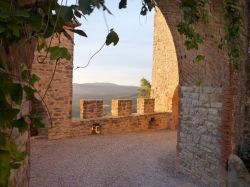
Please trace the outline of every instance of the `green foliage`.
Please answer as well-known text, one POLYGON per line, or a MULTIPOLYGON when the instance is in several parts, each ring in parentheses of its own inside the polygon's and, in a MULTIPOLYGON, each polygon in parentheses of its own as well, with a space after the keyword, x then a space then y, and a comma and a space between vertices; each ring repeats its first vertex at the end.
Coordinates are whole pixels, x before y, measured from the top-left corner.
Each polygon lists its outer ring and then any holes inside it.
POLYGON ((181 0, 180 9, 181 7, 182 15, 182 20, 177 26, 179 33, 185 36, 186 38, 185 45, 189 51, 190 50, 193 49, 198 50, 200 44, 204 43, 204 38, 201 34, 196 31, 195 30, 193 25, 201 20, 205 23, 208 23, 209 19, 209 14, 207 8, 206 10, 206 6, 208 2, 208 0, 181 0))
POLYGON ((106 45, 110 45, 112 42, 114 46, 117 45, 118 41, 119 43, 119 38, 117 33, 116 33, 112 28, 106 38, 106 43, 105 41, 106 45))
MULTIPOLYGON (((39 80, 38 76, 32 75, 31 77, 26 75, 27 71, 27 67, 23 66, 21 74, 26 76, 22 76, 24 78, 22 82, 15 80, 15 77, 11 77, 6 63, 0 57, 0 107, 0 169, 0 186, 8 186, 8 180, 10 173, 11 169, 18 169, 23 161, 27 153, 18 150, 17 146, 15 142, 12 138, 12 133, 14 128, 18 129, 19 133, 25 133, 28 129, 30 121, 35 124, 39 123, 38 119, 34 122, 34 116, 30 115, 22 116, 22 102, 26 94, 27 100, 33 100, 35 91, 32 86, 35 82, 39 80), (30 81, 30 85, 26 83, 30 81)), ((39 125, 41 126, 41 121, 39 125)))
POLYGON ((140 81, 141 85, 140 83, 140 88, 138 90, 138 97, 143 98, 150 98, 151 89, 151 85, 149 81, 144 78, 143 77, 140 81))
MULTIPOLYGON (((198 50, 200 44, 204 43, 204 37, 198 32, 194 28, 195 24, 201 21, 206 24, 210 23, 209 22, 209 12, 207 8, 206 8, 210 0, 181 0, 180 6, 182 13, 182 20, 177 26, 179 33, 186 37, 185 45, 189 51, 192 49, 198 50)), ((221 41, 220 45, 218 46, 221 50, 226 44, 228 51, 228 55, 232 64, 233 64, 236 69, 240 69, 241 57, 241 43, 240 36, 242 20, 241 9, 237 4, 236 0, 223 0, 223 7, 225 18, 227 22, 225 26, 225 37, 221 41)), ((204 61, 206 59, 202 55, 198 55, 195 60, 198 62, 204 61)))
POLYGON ((232 64, 233 64, 236 69, 240 69, 241 59, 241 47, 242 43, 240 39, 240 36, 242 24, 242 17, 241 8, 236 4, 238 3, 234 0, 225 0, 223 1, 224 5, 224 11, 225 19, 227 22, 225 26, 225 34, 226 32, 224 39, 222 39, 222 42, 219 47, 222 48, 226 43, 227 45, 228 51, 228 55, 232 64))

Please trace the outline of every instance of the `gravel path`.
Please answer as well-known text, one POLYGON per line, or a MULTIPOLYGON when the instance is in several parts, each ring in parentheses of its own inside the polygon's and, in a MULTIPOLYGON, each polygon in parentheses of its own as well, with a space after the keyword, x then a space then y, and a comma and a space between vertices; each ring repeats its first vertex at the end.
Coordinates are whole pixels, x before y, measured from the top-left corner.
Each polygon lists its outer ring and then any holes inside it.
POLYGON ((193 187, 198 185, 186 177, 176 173, 174 168, 175 162, 176 132, 163 130, 165 131, 158 131, 100 136, 88 136, 81 138, 50 141, 44 139, 38 140, 33 140, 31 146, 31 187, 73 187, 112 186, 116 187, 121 186, 149 186, 156 187, 160 186, 169 187, 193 187))

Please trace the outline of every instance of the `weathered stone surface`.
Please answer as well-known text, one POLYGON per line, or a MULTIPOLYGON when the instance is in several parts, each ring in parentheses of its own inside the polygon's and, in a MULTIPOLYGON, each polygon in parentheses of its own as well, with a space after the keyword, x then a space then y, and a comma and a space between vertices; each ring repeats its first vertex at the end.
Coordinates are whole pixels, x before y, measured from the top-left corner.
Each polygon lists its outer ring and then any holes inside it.
POLYGON ((103 115, 103 100, 87 100, 81 99, 80 102, 80 119, 97 118, 102 117, 103 115))
POLYGON ((137 113, 141 114, 154 113, 155 104, 155 100, 153 99, 138 98, 137 101, 137 113))
POLYGON ((241 159, 237 156, 233 154, 231 154, 229 158, 228 165, 228 187, 249 187, 250 185, 250 173, 249 173, 241 159))
POLYGON ((112 102, 112 112, 111 110, 112 116, 126 116, 131 114, 132 112, 132 100, 120 99, 113 99, 112 102))
POLYGON ((169 119, 168 113, 153 113, 149 114, 134 114, 127 116, 106 116, 98 118, 85 119, 81 120, 74 120, 70 126, 61 126, 62 129, 58 129, 58 127, 50 132, 49 133, 49 139, 58 139, 70 137, 79 137, 89 135, 93 132, 92 131, 93 125, 97 125, 100 126, 100 130, 102 135, 110 134, 130 132, 137 132, 141 131, 152 130, 167 129, 171 122, 169 119))
POLYGON ((222 147, 220 147, 221 137, 223 135, 220 129, 222 127, 221 112, 223 108, 222 102, 217 101, 215 104, 213 98, 220 97, 222 90, 217 88, 209 87, 180 87, 181 94, 180 123, 180 136, 178 142, 178 156, 180 171, 200 180, 209 185, 216 186, 224 186, 225 184, 223 172, 221 170, 223 164, 221 160, 222 152, 222 147), (213 116, 216 120, 211 120, 213 116))

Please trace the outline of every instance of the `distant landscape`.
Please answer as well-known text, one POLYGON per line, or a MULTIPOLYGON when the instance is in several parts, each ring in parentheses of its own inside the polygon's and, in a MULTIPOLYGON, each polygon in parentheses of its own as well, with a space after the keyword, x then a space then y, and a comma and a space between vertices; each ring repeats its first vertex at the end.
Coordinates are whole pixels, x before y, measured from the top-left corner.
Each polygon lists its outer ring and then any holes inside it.
POLYGON ((73 118, 79 118, 80 113, 79 106, 80 99, 102 99, 104 102, 104 114, 106 115, 110 115, 111 113, 111 100, 114 99, 132 99, 133 106, 132 107, 132 112, 136 112, 136 108, 137 90, 140 87, 132 86, 127 86, 119 85, 111 83, 92 83, 78 84, 74 83, 73 86, 73 95, 72 112, 73 118))

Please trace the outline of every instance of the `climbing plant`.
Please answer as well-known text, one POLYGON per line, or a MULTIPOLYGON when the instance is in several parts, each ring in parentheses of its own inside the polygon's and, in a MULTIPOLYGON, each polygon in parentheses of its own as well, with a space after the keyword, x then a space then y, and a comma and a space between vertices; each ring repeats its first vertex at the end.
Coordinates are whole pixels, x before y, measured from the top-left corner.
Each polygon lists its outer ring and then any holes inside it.
MULTIPOLYGON (((195 29, 198 22, 202 22, 205 24, 209 24, 209 5, 211 4, 210 0, 181 0, 180 4, 180 8, 182 13, 182 18, 181 22, 177 26, 179 33, 186 37, 185 45, 188 50, 198 50, 200 44, 204 43, 204 36, 195 29)), ((233 64, 236 69, 240 69, 241 57, 241 40, 240 35, 242 31, 242 15, 241 8, 238 3, 240 2, 236 0, 223 0, 222 9, 224 13, 225 21, 225 27, 224 25, 225 32, 225 36, 221 40, 219 47, 221 50, 224 47, 226 47, 228 51, 228 55, 232 64, 233 64)), ((200 54, 195 57, 196 62, 205 61, 205 56, 200 54)))
MULTIPOLYGON (((34 85, 40 78, 30 72, 30 65, 25 62, 17 62, 18 56, 12 52, 14 47, 16 52, 26 44, 35 41, 38 51, 44 51, 45 55, 38 62, 43 64, 47 58, 57 63, 62 59, 70 60, 71 56, 67 48, 56 46, 52 46, 52 39, 55 35, 59 37, 63 35, 70 40, 72 39, 65 29, 65 24, 72 22, 77 24, 79 18, 88 16, 96 9, 100 9, 112 15, 110 10, 106 7, 104 0, 77 0, 75 4, 69 6, 62 0, 42 0, 27 4, 22 4, 21 0, 0 0, 0 45, 1 49, 0 58, 0 144, 0 186, 8 186, 9 177, 12 169, 18 169, 21 165, 27 154, 26 152, 20 151, 13 136, 13 131, 17 131, 22 134, 28 130, 30 123, 39 127, 43 126, 40 119, 36 116, 22 113, 23 105, 24 101, 32 101, 36 92, 34 85)), ((112 44, 116 45, 120 39, 117 34, 112 28, 106 38, 105 44, 108 45, 112 44)), ((146 15, 148 11, 151 11, 155 5, 154 0, 143 0, 142 3, 141 15, 146 15)), ((71 29, 71 31, 84 37, 88 36, 83 30, 75 29, 71 29)), ((126 8, 127 4, 127 0, 121 0, 119 4, 119 9, 126 8)), ((40 96, 42 101, 46 95, 40 96)))

